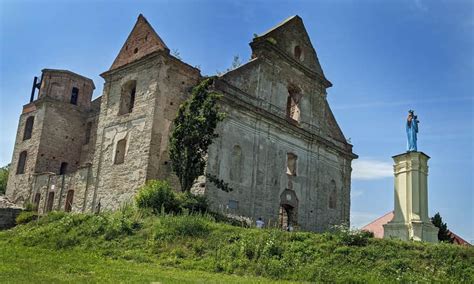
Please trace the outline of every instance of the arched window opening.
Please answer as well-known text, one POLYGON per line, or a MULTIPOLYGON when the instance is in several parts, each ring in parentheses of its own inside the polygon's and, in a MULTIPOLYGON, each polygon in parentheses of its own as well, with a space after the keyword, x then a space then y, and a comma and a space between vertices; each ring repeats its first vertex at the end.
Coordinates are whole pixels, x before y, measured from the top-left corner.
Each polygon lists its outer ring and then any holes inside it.
POLYGON ((30 139, 32 135, 33 128, 34 122, 34 116, 27 117, 24 130, 23 141, 26 140, 30 139))
POLYGON ((69 190, 67 193, 65 205, 65 212, 70 212, 72 209, 73 200, 74 194, 74 190, 69 190))
POLYGON ((89 144, 92 130, 92 122, 88 122, 86 126, 85 141, 85 145, 89 144))
POLYGON ((64 162, 62 162, 60 166, 59 175, 65 175, 67 172, 68 163, 64 162))
POLYGON ((298 45, 294 47, 294 56, 297 60, 301 60, 302 51, 299 45, 298 45))
POLYGON ((70 103, 74 105, 77 105, 78 101, 79 91, 79 89, 75 87, 72 88, 70 103))
POLYGON ((328 207, 331 209, 336 209, 337 205, 337 199, 336 184, 334 180, 331 180, 330 187, 329 198, 329 202, 328 207))
POLYGON ((233 148, 231 156, 230 178, 233 181, 237 182, 241 182, 242 180, 242 174, 243 160, 241 147, 239 145, 235 145, 233 148))
POLYGON ((53 208, 54 200, 54 196, 55 196, 54 192, 49 192, 48 196, 46 212, 51 212, 53 208))
POLYGON ((119 115, 127 114, 132 112, 134 107, 136 94, 136 82, 135 80, 131 80, 126 83, 122 86, 121 92, 121 96, 119 110, 119 115))
POLYGON ((292 176, 296 176, 297 174, 297 155, 296 155, 292 153, 287 153, 287 174, 292 176))
POLYGON ((16 174, 24 174, 25 170, 27 155, 27 151, 22 151, 19 156, 17 168, 17 170, 16 174))
POLYGON ((120 164, 124 163, 125 154, 126 146, 126 140, 125 138, 118 141, 116 147, 114 162, 114 164, 120 164))
POLYGON ((288 88, 287 109, 286 107, 287 119, 288 119, 292 121, 299 122, 300 120, 300 102, 302 95, 301 96, 301 91, 298 87, 290 85, 288 88))
POLYGON ((41 195, 40 193, 36 193, 35 196, 34 201, 33 205, 34 203, 34 210, 37 211, 39 207, 39 204, 41 199, 41 195))

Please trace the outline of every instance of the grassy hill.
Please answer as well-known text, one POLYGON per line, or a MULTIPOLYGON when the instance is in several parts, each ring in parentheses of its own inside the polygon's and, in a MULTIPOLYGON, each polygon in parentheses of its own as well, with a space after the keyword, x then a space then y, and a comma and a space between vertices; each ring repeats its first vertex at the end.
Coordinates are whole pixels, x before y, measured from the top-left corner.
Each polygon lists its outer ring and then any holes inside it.
POLYGON ((276 280, 300 281, 373 282, 422 281, 474 282, 474 249, 447 244, 431 244, 372 239, 363 234, 352 234, 348 232, 317 234, 305 232, 285 232, 275 229, 249 229, 214 221, 213 217, 205 215, 164 215, 156 216, 128 207, 118 212, 95 215, 54 212, 40 219, 7 231, 0 232, 0 282, 70 282, 74 281, 115 282, 145 282, 160 281, 164 283, 223 282, 245 282, 272 283, 276 280))

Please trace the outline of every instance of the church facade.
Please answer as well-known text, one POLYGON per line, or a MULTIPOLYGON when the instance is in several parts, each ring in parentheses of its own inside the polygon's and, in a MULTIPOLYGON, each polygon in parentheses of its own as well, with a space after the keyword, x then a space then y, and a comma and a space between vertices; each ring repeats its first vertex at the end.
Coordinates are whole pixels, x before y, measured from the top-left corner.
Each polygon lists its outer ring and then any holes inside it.
MULTIPOLYGON (((179 105, 190 96, 191 89, 203 79, 200 71, 170 54, 170 50, 144 17, 140 15, 133 29, 109 70, 101 74, 105 81, 102 96, 92 101, 92 94, 95 87, 92 80, 67 70, 44 69, 39 83, 34 83, 30 102, 24 106, 19 122, 6 196, 17 204, 34 203, 40 213, 56 210, 91 212, 98 210, 113 210, 132 200, 137 191, 147 180, 166 179, 177 189, 180 185, 172 172, 168 152, 169 137, 179 105), (39 93, 35 99, 35 88, 39 93)), ((203 177, 196 181, 193 191, 205 193, 215 211, 254 219, 263 218, 267 224, 286 228, 290 225, 304 230, 323 231, 334 225, 349 222, 351 174, 351 161, 357 157, 338 126, 326 98, 326 89, 332 85, 325 77, 301 18, 295 15, 265 33, 255 36, 251 43, 252 58, 241 66, 215 78, 212 88, 223 95, 219 105, 227 117, 217 127, 218 136, 209 149, 206 171, 227 182, 234 190, 228 193, 221 191, 203 177)))

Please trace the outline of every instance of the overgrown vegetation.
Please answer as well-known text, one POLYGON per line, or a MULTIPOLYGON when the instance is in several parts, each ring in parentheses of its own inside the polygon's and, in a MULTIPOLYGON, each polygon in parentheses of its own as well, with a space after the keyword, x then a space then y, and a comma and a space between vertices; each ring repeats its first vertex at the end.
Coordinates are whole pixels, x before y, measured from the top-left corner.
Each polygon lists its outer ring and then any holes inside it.
MULTIPOLYGON (((321 282, 439 282, 463 282, 472 283, 474 279, 474 248, 443 243, 432 244, 375 239, 361 233, 343 230, 333 233, 286 232, 276 229, 247 229, 218 222, 211 215, 193 214, 172 215, 168 214, 153 214, 148 210, 142 211, 129 205, 114 213, 88 214, 71 214, 54 212, 37 220, 0 233, 0 252, 13 247, 21 251, 49 249, 43 253, 66 253, 82 255, 93 251, 97 263, 126 260, 130 262, 130 276, 140 272, 137 267, 173 267, 181 270, 214 272, 247 276, 262 276, 273 279, 321 282)), ((37 260, 50 272, 56 271, 56 267, 43 261, 50 258, 41 254, 37 260)), ((95 263, 76 276, 72 275, 69 281, 95 270, 95 263)), ((117 269, 111 263, 111 270, 117 269)), ((22 265, 19 258, 17 265, 22 265)))
POLYGON ((1 195, 5 194, 7 185, 9 172, 10 164, 9 164, 1 168, 0 169, 0 195, 1 195))
POLYGON ((135 199, 138 208, 148 209, 155 213, 172 213, 177 214, 185 211, 190 212, 196 212, 205 213, 208 209, 208 204, 206 198, 203 196, 198 196, 194 195, 189 192, 185 192, 177 193, 166 181, 152 180, 147 182, 147 184, 140 188, 135 199))
POLYGON ((236 69, 243 65, 239 55, 234 55, 233 58, 233 62, 232 60, 231 66, 224 71, 223 72, 219 71, 216 71, 216 73, 219 77, 220 76, 226 73, 236 69))
MULTIPOLYGON (((178 177, 183 192, 189 192, 196 178, 204 174, 208 149, 214 139, 219 136, 215 132, 218 123, 224 119, 225 114, 219 111, 217 102, 221 95, 209 89, 214 79, 208 78, 195 87, 193 89, 191 97, 180 106, 177 116, 174 121, 174 128, 171 134, 170 141, 170 158, 172 162, 172 169, 178 177)), ((221 184, 227 185, 222 181, 216 184, 221 190, 229 190, 228 186, 224 187, 219 187, 221 184)))

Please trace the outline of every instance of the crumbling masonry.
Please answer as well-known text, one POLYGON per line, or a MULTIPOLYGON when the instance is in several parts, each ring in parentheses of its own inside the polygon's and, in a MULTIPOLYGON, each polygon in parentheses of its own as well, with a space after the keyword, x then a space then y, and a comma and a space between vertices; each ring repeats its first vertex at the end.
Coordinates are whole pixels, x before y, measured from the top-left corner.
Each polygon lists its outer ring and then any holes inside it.
MULTIPOLYGON (((55 210, 86 212, 116 209, 125 202, 130 202, 140 186, 150 179, 167 179, 178 189, 177 179, 172 172, 167 149, 173 120, 181 103, 190 96, 190 89, 202 79, 200 71, 171 55, 168 47, 141 14, 133 29, 109 70, 101 74, 105 81, 102 96, 92 101, 92 94, 95 87, 92 80, 69 71, 44 69, 39 83, 34 84, 31 101, 23 107, 17 133, 6 196, 20 206, 29 201, 36 205, 40 213, 55 210), (38 97, 34 97, 35 89, 39 89, 38 97)), ((218 77, 214 82, 213 88, 224 95, 220 107, 227 115, 217 128, 219 135, 209 149, 207 171, 228 183, 235 190, 228 193, 219 190, 203 178, 196 182, 194 189, 205 193, 217 211, 256 219, 261 216, 266 222, 286 228, 291 225, 305 230, 322 231, 333 225, 349 222, 351 162, 356 156, 340 130, 326 99, 326 89, 332 85, 325 77, 300 16, 294 16, 268 31, 255 37, 250 44, 253 59, 241 66, 218 77)))

